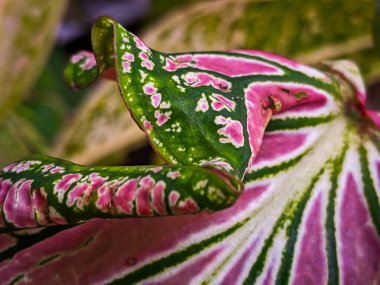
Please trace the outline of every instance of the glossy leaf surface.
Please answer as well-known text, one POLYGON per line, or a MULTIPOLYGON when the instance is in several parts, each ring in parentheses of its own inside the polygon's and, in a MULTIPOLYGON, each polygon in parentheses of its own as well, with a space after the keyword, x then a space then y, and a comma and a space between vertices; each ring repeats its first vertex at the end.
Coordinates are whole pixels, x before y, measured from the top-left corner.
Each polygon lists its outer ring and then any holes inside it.
MULTIPOLYGON (((373 0, 360 1, 350 0, 338 2, 334 0, 324 1, 306 1, 302 0, 288 1, 220 0, 216 2, 195 1, 163 17, 162 21, 154 22, 148 26, 142 34, 142 38, 150 46, 156 49, 165 51, 226 50, 238 48, 247 49, 256 49, 269 51, 296 59, 302 63, 315 64, 322 60, 336 58, 348 58, 358 63, 367 82, 374 82, 380 73, 376 55, 371 45, 370 26, 373 10, 373 0), (350 18, 350 25, 345 24, 350 18), (269 37, 269 32, 274 37, 269 37)), ((107 128, 101 123, 97 126, 97 110, 107 106, 116 113, 125 112, 124 106, 118 103, 118 99, 108 100, 106 104, 101 97, 96 96, 92 101, 88 100, 85 109, 88 114, 74 117, 74 124, 81 124, 83 140, 78 140, 75 132, 68 131, 69 125, 64 131, 65 140, 58 140, 57 149, 62 150, 53 154, 82 163, 102 163, 106 159, 101 154, 118 152, 122 148, 128 151, 132 145, 124 137, 128 135, 134 138, 128 125, 121 131, 119 117, 107 114, 107 128), (109 132, 114 133, 111 140, 109 132), (94 152, 100 154, 94 156, 94 152)), ((147 142, 140 136, 135 145, 143 145, 147 142)), ((162 9, 164 5, 161 2, 158 6, 162 9)))
MULTIPOLYGON (((204 213, 195 215, 117 220, 94 220, 56 233, 55 228, 48 228, 37 233, 25 232, 1 235, 3 255, 9 258, 0 264, 1 281, 27 280, 36 283, 52 278, 57 282, 81 283, 150 284, 202 283, 223 284, 348 284, 375 284, 379 282, 380 222, 379 190, 380 186, 380 114, 365 108, 366 97, 363 83, 355 65, 345 61, 325 63, 322 72, 275 55, 256 51, 238 51, 227 53, 162 54, 149 49, 137 38, 109 19, 103 18, 96 23, 115 36, 115 52, 102 54, 116 60, 117 79, 126 102, 140 127, 144 129, 157 150, 172 163, 204 165, 202 158, 210 161, 209 165, 219 166, 207 156, 218 153, 231 168, 219 163, 220 167, 243 178, 246 187, 232 207, 212 214, 204 213), (206 128, 205 137, 210 136, 210 144, 217 146, 206 153, 204 144, 193 143, 193 138, 171 137, 172 130, 166 132, 165 123, 174 124, 184 118, 201 121, 192 129, 195 133, 206 128), (217 131, 233 119, 243 125, 245 154, 240 153, 239 143, 217 131), (204 157, 190 161, 191 152, 173 152, 172 157, 166 153, 175 140, 181 142, 183 147, 199 148, 204 157), (164 124, 155 113, 166 109, 160 105, 167 100, 171 103, 171 112, 164 124), (161 94, 161 103, 155 106, 154 94, 161 94), (216 103, 215 93, 223 96, 222 105, 216 103), (214 82, 221 79, 228 89, 214 82), (158 136, 164 137, 160 142, 154 140, 158 136), (30 244, 25 241, 29 233, 30 244), (215 120, 220 115, 226 119, 215 120), (254 144, 263 137, 262 143, 254 144)), ((106 73, 113 63, 100 57, 102 50, 109 52, 114 49, 94 48, 99 66, 103 66, 106 73)), ((19 190, 23 174, 8 176, 9 170, 3 170, 2 178, 15 180, 14 192, 19 190)), ((2 182, 2 193, 13 193, 5 188, 2 182)), ((23 204, 22 195, 15 197, 23 204)), ((241 128, 234 126, 232 134, 241 128)), ((195 166, 177 166, 186 168, 195 166)))

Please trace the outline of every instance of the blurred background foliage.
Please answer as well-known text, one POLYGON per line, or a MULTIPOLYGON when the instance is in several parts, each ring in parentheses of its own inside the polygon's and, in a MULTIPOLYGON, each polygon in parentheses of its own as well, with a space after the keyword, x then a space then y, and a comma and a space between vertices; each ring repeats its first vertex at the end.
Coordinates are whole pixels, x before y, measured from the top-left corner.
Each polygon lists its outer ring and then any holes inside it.
POLYGON ((154 164, 162 163, 152 152, 142 132, 135 126, 118 93, 117 85, 113 82, 103 81, 81 92, 72 92, 65 83, 62 74, 70 54, 83 49, 91 50, 90 31, 92 22, 101 15, 108 15, 113 17, 155 49, 162 51, 219 50, 238 49, 259 49, 277 53, 313 65, 322 60, 344 58, 353 60, 358 63, 364 75, 370 95, 370 103, 375 110, 380 105, 376 95, 380 93, 380 63, 372 43, 371 34, 374 0, 319 0, 219 0, 215 1, 123 0, 85 0, 77 1, 59 0, 1 0, 0 5, 0 81, 1 85, 0 108, 0 167, 36 152, 47 154, 83 164, 117 165, 154 164))

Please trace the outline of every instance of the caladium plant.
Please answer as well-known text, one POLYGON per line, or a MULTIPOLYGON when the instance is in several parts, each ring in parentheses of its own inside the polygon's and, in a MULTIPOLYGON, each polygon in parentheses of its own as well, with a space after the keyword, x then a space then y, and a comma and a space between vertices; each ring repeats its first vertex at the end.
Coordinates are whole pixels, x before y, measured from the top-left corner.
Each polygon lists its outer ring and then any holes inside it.
POLYGON ((226 52, 160 53, 149 48, 139 39, 110 18, 102 17, 94 25, 92 33, 94 54, 83 51, 74 56, 65 73, 74 89, 85 87, 99 76, 116 79, 123 98, 131 114, 161 157, 169 163, 164 166, 111 167, 80 166, 66 161, 40 156, 11 164, 2 170, 0 200, 2 219, 0 278, 2 283, 30 282, 35 283, 198 284, 378 284, 380 280, 380 114, 366 108, 365 88, 355 64, 347 61, 325 62, 318 70, 276 55, 260 51, 240 50, 226 52))

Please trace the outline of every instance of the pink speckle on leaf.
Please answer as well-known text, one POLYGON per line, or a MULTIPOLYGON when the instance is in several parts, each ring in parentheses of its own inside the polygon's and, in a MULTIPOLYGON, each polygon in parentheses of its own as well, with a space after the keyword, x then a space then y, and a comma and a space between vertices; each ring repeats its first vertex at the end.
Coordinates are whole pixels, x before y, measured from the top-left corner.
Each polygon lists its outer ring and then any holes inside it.
POLYGON ((189 73, 187 73, 185 77, 186 82, 190 84, 195 83, 197 80, 197 75, 195 73, 191 72, 189 73))
POLYGON ((152 95, 156 93, 157 92, 157 88, 155 86, 153 82, 150 82, 148 83, 143 86, 143 90, 145 94, 150 95, 152 95))
POLYGON ((134 37, 134 40, 136 44, 136 47, 143 51, 145 54, 149 49, 138 37, 134 37))
POLYGON ((176 191, 171 191, 169 195, 169 204, 171 207, 175 205, 179 199, 180 198, 180 194, 176 191))
POLYGON ((159 167, 155 167, 151 169, 154 173, 158 173, 159 172, 164 168, 160 166, 159 167))
POLYGON ((178 171, 170 171, 167 173, 167 177, 173 179, 175 179, 179 177, 180 176, 180 172, 178 171))
POLYGON ((166 215, 167 213, 165 205, 165 186, 166 188, 165 182, 161 181, 158 181, 154 187, 151 192, 152 204, 155 212, 160 215, 166 215))
POLYGON ((105 183, 97 190, 98 198, 96 202, 96 204, 97 208, 101 210, 103 212, 109 212, 109 209, 110 211, 112 205, 111 204, 112 200, 113 192, 118 186, 118 182, 116 181, 111 181, 106 183, 105 183))
POLYGON ((59 180, 58 181, 54 188, 54 192, 53 193, 57 194, 58 198, 59 201, 62 202, 64 197, 65 192, 70 188, 70 186, 78 181, 82 178, 82 175, 78 173, 72 173, 74 174, 69 174, 65 175, 59 180))
POLYGON ((172 206, 172 212, 177 215, 184 214, 192 214, 197 213, 199 212, 199 208, 197 204, 193 199, 189 197, 180 202, 176 205, 172 206))
POLYGON ((236 106, 236 103, 233 101, 228 99, 224 96, 219 94, 212 94, 212 96, 218 100, 227 107, 231 110, 234 111, 236 106))
POLYGON ((131 71, 131 66, 130 62, 126 61, 123 61, 122 64, 123 69, 123 73, 130 73, 131 71))
POLYGON ((149 199, 150 193, 155 183, 155 180, 150 176, 146 176, 141 179, 139 183, 139 187, 137 188, 136 197, 136 209, 139 216, 150 216, 153 214, 149 199))
POLYGON ((85 183, 83 184, 77 184, 68 194, 67 203, 66 201, 67 206, 71 207, 72 206, 76 203, 76 206, 80 209, 82 209, 84 205, 84 203, 83 199, 81 199, 85 193, 91 190, 91 185, 85 183))
POLYGON ((42 162, 38 161, 23 161, 17 164, 13 164, 12 166, 13 167, 8 170, 11 172, 20 173, 30 169, 31 166, 36 164, 40 164, 42 162))
POLYGON ((133 62, 134 60, 134 55, 132 53, 126 52, 125 52, 122 57, 122 59, 126 61, 133 62))
POLYGON ((222 143, 229 143, 233 144, 236 148, 240 148, 244 145, 244 141, 243 128, 240 122, 239 121, 233 120, 230 118, 225 118, 221 116, 217 116, 215 119, 215 123, 218 125, 224 125, 224 127, 218 130, 218 133, 225 137, 218 139, 222 143))
POLYGON ((149 131, 153 129, 153 126, 152 125, 148 120, 144 119, 143 122, 144 128, 149 131))
POLYGON ((86 59, 85 60, 80 66, 82 69, 87 70, 88 70, 96 66, 96 61, 95 56, 93 53, 85 51, 82 51, 71 57, 71 62, 75 64, 82 60, 82 59, 86 59))
POLYGON ((65 172, 64 168, 56 166, 57 167, 52 168, 50 171, 51 174, 59 173, 63 173, 65 172))
POLYGON ((44 173, 48 172, 48 171, 56 165, 53 164, 47 164, 49 165, 44 165, 42 166, 42 170, 40 170, 44 173))
POLYGON ((47 194, 44 189, 45 188, 36 188, 38 189, 34 189, 32 196, 35 213, 38 225, 47 225, 49 222, 48 211, 48 207, 47 194))
POLYGON ((211 104, 211 105, 213 109, 213 110, 218 111, 222 110, 223 109, 227 107, 222 103, 218 101, 213 101, 211 104))
POLYGON ((175 71, 177 70, 177 66, 174 61, 169 58, 166 58, 166 66, 165 64, 164 69, 171 72, 171 71, 175 71))
POLYGON ((2 172, 8 172, 12 171, 13 167, 17 164, 16 163, 12 163, 12 164, 5 166, 2 170, 2 172))
POLYGON ((192 66, 191 59, 192 61, 192 56, 190 55, 182 55, 184 56, 179 56, 170 58, 166 58, 166 63, 164 69, 171 72, 174 71, 175 71, 180 68, 185 68, 191 66, 192 66))
POLYGON ((136 197, 136 192, 138 181, 138 179, 131 179, 129 180, 119 187, 115 195, 114 201, 116 208, 117 209, 119 213, 123 213, 131 215, 133 214, 133 203, 136 197))
POLYGON ((155 111, 155 117, 157 120, 157 122, 156 122, 158 126, 161 126, 169 120, 170 116, 173 113, 170 111, 163 113, 159 112, 161 111, 155 111))
POLYGON ((191 73, 186 74, 186 75, 185 79, 187 83, 191 84, 192 87, 209 86, 210 86, 223 92, 227 92, 230 91, 231 87, 231 83, 221 78, 201 72, 197 73, 189 72, 191 73))
POLYGON ((367 116, 368 117, 369 117, 377 128, 380 129, 380 113, 376 111, 367 109, 366 108, 365 112, 367 116))
POLYGON ((160 105, 161 101, 161 94, 159 93, 157 93, 153 95, 152 94, 151 99, 153 107, 157 108, 160 105))
POLYGON ((141 66, 146 68, 150 70, 153 70, 154 64, 151 60, 144 60, 141 62, 141 66))
POLYGON ((202 96, 198 101, 197 104, 195 111, 197 112, 202 111, 202 112, 206 112, 209 108, 208 102, 206 97, 203 93, 202 96))
POLYGON ((148 57, 144 52, 140 52, 139 54, 139 58, 143 60, 145 60, 150 59, 148 57))
POLYGON ((89 176, 89 180, 91 184, 91 188, 94 189, 96 189, 101 185, 109 179, 101 176, 97 173, 91 173, 89 176))

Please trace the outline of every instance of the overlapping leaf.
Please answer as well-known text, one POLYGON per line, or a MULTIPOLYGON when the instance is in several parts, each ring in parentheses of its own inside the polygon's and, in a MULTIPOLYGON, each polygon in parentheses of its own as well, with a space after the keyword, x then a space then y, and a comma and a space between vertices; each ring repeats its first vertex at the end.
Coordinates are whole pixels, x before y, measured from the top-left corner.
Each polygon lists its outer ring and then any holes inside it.
MULTIPOLYGON (((205 164, 199 157, 193 155, 193 162, 187 159, 193 152, 180 153, 178 145, 174 150, 169 147, 179 141, 183 147, 198 148, 209 164, 221 167, 245 179, 245 188, 233 206, 213 214, 204 213, 196 215, 124 220, 94 220, 60 232, 45 230, 34 234, 33 248, 25 244, 25 238, 18 239, 24 249, 16 252, 17 234, 1 235, 4 256, 11 258, 0 263, 0 274, 3 282, 26 280, 37 283, 53 277, 56 282, 84 283, 157 284, 193 283, 232 284, 313 284, 342 283, 375 284, 379 282, 380 222, 379 192, 380 186, 380 114, 365 108, 365 91, 358 70, 349 62, 326 63, 324 73, 271 54, 254 51, 237 51, 230 53, 213 53, 161 54, 149 49, 137 38, 109 19, 101 19, 95 28, 103 27, 106 34, 115 31, 115 53, 110 54, 116 58, 117 78, 124 97, 136 120, 147 133, 156 149, 171 163, 205 164), (194 129, 195 137, 171 136, 184 117, 200 122, 194 129), (243 137, 245 152, 240 154, 239 127, 234 126, 231 132, 219 131, 232 120, 244 124, 243 137), (204 128, 204 141, 214 142, 216 146, 207 153, 197 139, 198 132, 204 128), (262 134, 262 129, 271 117, 259 152, 255 152, 255 144, 262 134), (155 113, 171 112, 163 119, 155 113), (167 101, 171 104, 170 111, 162 106, 167 101), (241 165, 236 162, 232 153, 239 158, 241 165)), ((22 165, 12 165, 6 173, 18 170, 22 165)), ((112 60, 103 62, 104 70, 113 65, 112 60)), ((98 61, 102 61, 100 50, 95 45, 98 61)), ((20 187, 13 186, 13 192, 21 191, 20 187)))
POLYGON ((89 93, 87 98, 77 110, 73 118, 71 118, 64 129, 56 140, 57 142, 51 153, 54 156, 60 157, 74 162, 84 164, 90 164, 106 160, 106 158, 119 152, 125 154, 140 146, 141 142, 146 140, 144 135, 134 123, 130 115, 126 111, 121 99, 118 95, 119 91, 116 83, 112 82, 103 82, 89 93))
MULTIPOLYGON (((340 3, 333 1, 272 1, 222 0, 217 2, 207 3, 194 3, 163 18, 160 22, 149 25, 143 35, 143 39, 151 46, 160 50, 180 51, 193 50, 226 50, 236 48, 267 50, 290 57, 295 58, 304 63, 314 64, 323 59, 345 57, 350 58, 360 64, 361 70, 368 82, 374 82, 380 73, 380 69, 376 61, 376 54, 371 46, 370 32, 369 28, 372 15, 372 1, 344 1, 340 3), (351 18, 350 25, 346 25, 347 18, 351 18)), ((53 153, 65 158, 76 160, 80 163, 93 162, 95 157, 98 162, 104 160, 104 156, 92 156, 93 151, 101 154, 106 149, 108 153, 117 152, 122 146, 126 149, 130 148, 129 140, 125 139, 126 135, 134 139, 128 126, 123 130, 119 129, 119 124, 107 114, 109 122, 107 131, 103 126, 97 127, 95 117, 91 113, 97 113, 97 108, 92 108, 99 105, 106 111, 104 100, 97 97, 99 102, 95 103, 88 99, 85 109, 88 115, 79 115, 73 118, 74 124, 82 126, 83 141, 79 142, 74 133, 70 131, 71 125, 67 126, 64 131, 66 140, 58 140, 57 148, 62 151, 53 153), (112 125, 117 126, 111 139, 107 132, 112 130, 112 125), (71 141, 77 141, 77 148, 74 155, 71 141), (91 140, 94 133, 100 140, 91 140)), ((124 106, 118 104, 116 99, 112 109, 119 113, 124 111, 124 106)), ((147 142, 139 137, 137 144, 141 145, 147 142)))
POLYGON ((237 48, 248 49, 260 49, 290 57, 307 64, 314 64, 322 60, 355 57, 356 62, 361 69, 367 82, 375 82, 379 77, 380 71, 376 61, 376 51, 372 48, 371 33, 374 1, 370 0, 341 2, 332 0, 322 1, 307 1, 299 0, 283 1, 223 0, 216 2, 202 2, 183 8, 166 16, 158 23, 146 29, 143 38, 151 47, 159 50, 182 51, 226 50, 237 48))
POLYGON ((2 94, 0 101, 1 115, 5 114, 8 108, 12 107, 20 98, 28 93, 34 81, 38 75, 43 63, 47 59, 54 38, 55 28, 60 20, 67 1, 37 1, 4 1, 0 7, 0 76, 0 84, 2 87, 2 94), (26 5, 29 9, 24 9, 26 5))
POLYGON ((0 147, 3 151, 0 155, 0 166, 4 166, 15 160, 20 159, 33 152, 39 152, 47 149, 43 136, 21 110, 22 106, 21 100, 28 96, 51 50, 57 25, 62 17, 67 1, 43 1, 37 0, 21 1, 5 0, 0 3, 0 84, 1 88, 0 105, 0 147))

